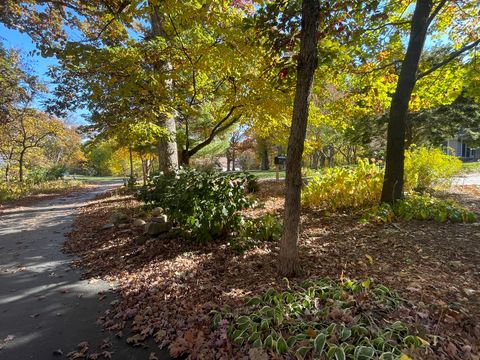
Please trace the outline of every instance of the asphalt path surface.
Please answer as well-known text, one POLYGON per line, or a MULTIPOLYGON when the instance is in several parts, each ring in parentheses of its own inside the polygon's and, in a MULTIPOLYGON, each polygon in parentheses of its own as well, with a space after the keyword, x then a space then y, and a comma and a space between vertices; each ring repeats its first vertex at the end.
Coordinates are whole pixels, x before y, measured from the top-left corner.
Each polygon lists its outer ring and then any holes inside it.
POLYGON ((112 352, 112 359, 148 359, 151 352, 155 352, 159 359, 168 359, 165 353, 161 354, 155 346, 148 348, 134 348, 126 344, 125 339, 117 339, 114 335, 104 331, 96 322, 97 318, 107 310, 110 302, 114 300, 116 295, 112 291, 114 285, 101 280, 81 280, 81 270, 72 269, 70 265, 72 258, 61 251, 65 238, 64 234, 70 232, 76 210, 88 204, 96 195, 119 186, 119 183, 102 183, 93 189, 79 191, 63 197, 41 201, 31 206, 6 209, 0 216, 0 360, 23 360, 66 359, 66 353, 76 349, 79 342, 88 342, 91 353, 112 352), (101 350, 104 340, 111 345, 101 350))

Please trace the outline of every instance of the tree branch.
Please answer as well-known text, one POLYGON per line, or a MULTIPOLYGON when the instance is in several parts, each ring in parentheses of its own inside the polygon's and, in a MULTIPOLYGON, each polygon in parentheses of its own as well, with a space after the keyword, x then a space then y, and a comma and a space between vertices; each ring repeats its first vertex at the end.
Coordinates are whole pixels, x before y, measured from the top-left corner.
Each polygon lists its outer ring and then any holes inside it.
POLYGON ((232 106, 228 113, 226 114, 224 118, 217 123, 212 130, 209 135, 205 140, 198 144, 190 150, 188 151, 188 155, 191 156, 212 142, 216 135, 227 129, 240 119, 241 115, 235 117, 232 121, 228 122, 229 119, 237 108, 243 107, 243 105, 239 105, 235 106, 232 106))
POLYGON ((480 44, 480 39, 478 39, 472 43, 468 45, 466 45, 460 49, 453 52, 442 61, 434 65, 429 69, 417 75, 416 79, 418 80, 430 74, 441 67, 449 63, 464 53, 480 44))
POLYGON ((427 30, 431 23, 438 14, 443 7, 449 0, 441 0, 439 4, 437 6, 431 13, 427 21, 427 30))

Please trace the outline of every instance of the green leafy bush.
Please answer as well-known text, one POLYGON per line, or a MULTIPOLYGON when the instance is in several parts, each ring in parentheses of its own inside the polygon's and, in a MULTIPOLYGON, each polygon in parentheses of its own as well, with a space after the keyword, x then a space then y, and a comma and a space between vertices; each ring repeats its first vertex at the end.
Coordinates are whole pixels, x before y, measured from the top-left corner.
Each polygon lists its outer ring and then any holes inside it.
POLYGON ((402 302, 399 296, 382 285, 373 285, 370 279, 362 282, 349 281, 334 283, 325 279, 315 281, 308 281, 298 288, 280 292, 270 289, 263 294, 247 299, 245 307, 232 312, 212 312, 213 327, 228 324, 227 333, 232 342, 237 345, 248 345, 299 359, 310 358, 321 359, 399 359, 403 351, 421 346, 427 342, 410 333, 408 327, 400 321, 389 323, 384 320, 389 314, 393 314, 395 310, 402 302))
POLYGON ((404 188, 406 192, 414 190, 423 192, 428 189, 432 189, 436 188, 449 186, 453 176, 462 170, 462 162, 454 156, 446 155, 441 148, 430 148, 422 146, 420 147, 414 147, 405 152, 405 181, 404 188))
POLYGON ((243 221, 236 235, 230 240, 229 245, 231 249, 240 254, 245 252, 245 251, 261 245, 266 242, 278 241, 282 233, 282 223, 275 216, 268 214, 256 219, 248 219, 243 221))
POLYGON ((303 189, 302 194, 302 203, 308 206, 317 207, 331 211, 348 208, 357 208, 375 204, 379 201, 383 182, 383 170, 376 164, 367 160, 360 160, 356 166, 347 168, 336 167, 327 169, 319 176, 314 176, 303 189))
POLYGON ((229 174, 210 172, 204 172, 192 169, 179 169, 178 171, 168 174, 163 174, 152 178, 148 185, 138 193, 138 198, 148 204, 163 208, 167 216, 173 221, 179 224, 186 233, 190 233, 192 238, 202 242, 226 235, 230 232, 238 229, 242 221, 239 211, 249 207, 254 203, 247 196, 247 186, 253 176, 241 173, 229 174))
POLYGON ((433 220, 439 223, 450 221, 456 223, 462 222, 467 223, 475 222, 477 218, 475 214, 452 200, 443 200, 424 194, 424 195, 412 193, 405 198, 396 202, 393 206, 385 203, 370 210, 362 220, 362 222, 374 221, 379 222, 390 222, 397 217, 407 220, 415 219, 420 220, 433 220))

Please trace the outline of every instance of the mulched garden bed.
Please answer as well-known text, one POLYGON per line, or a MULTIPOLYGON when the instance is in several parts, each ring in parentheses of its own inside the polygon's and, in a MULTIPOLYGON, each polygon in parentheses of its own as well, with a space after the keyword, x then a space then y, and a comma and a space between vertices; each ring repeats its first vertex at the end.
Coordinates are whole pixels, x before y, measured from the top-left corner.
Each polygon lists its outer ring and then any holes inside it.
MULTIPOLYGON (((286 283, 276 272, 278 244, 272 243, 237 255, 221 242, 204 245, 193 244, 177 239, 160 240, 153 238, 143 242, 142 230, 131 227, 123 228, 101 229, 114 211, 120 210, 132 218, 143 216, 141 204, 127 196, 113 196, 100 199, 83 210, 76 220, 75 228, 65 245, 65 251, 79 255, 74 265, 86 267, 85 277, 101 277, 118 282, 118 299, 111 303, 111 309, 98 321, 107 329, 116 333, 134 346, 141 346, 152 336, 160 347, 168 346, 172 355, 190 354, 191 358, 212 359, 248 358, 246 350, 232 345, 219 333, 211 330, 210 312, 228 306, 235 308, 242 305, 245 297, 263 292, 269 288, 283 289, 286 283), (130 326, 134 335, 123 335, 130 326)), ((304 280, 326 277, 337 280, 345 278, 360 279, 371 278, 398 292, 408 302, 410 311, 401 319, 413 328, 430 335, 432 351, 422 359, 479 359, 480 337, 480 224, 438 224, 428 221, 416 221, 360 225, 357 216, 347 213, 327 217, 320 212, 305 210, 302 215, 302 237, 299 250, 305 274, 289 281, 299 283, 304 280)), ((281 214, 283 205, 283 184, 272 181, 264 181, 257 196, 263 207, 247 211, 249 216, 257 216, 267 212, 281 214)), ((452 197, 480 214, 480 191, 475 187, 465 187, 445 196, 452 197)))

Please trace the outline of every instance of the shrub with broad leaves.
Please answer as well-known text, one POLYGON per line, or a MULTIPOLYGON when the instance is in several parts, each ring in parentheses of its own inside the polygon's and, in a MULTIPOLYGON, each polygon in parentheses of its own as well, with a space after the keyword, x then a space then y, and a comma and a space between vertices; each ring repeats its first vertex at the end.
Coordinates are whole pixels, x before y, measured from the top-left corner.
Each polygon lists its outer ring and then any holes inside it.
POLYGON ((240 211, 252 206, 253 202, 247 195, 247 186, 255 176, 243 173, 228 174, 200 171, 192 169, 180 169, 174 172, 153 177, 145 188, 140 190, 137 197, 148 205, 161 207, 169 218, 180 226, 188 234, 197 241, 204 242, 220 237, 225 236, 229 233, 238 230, 243 220, 240 211))

